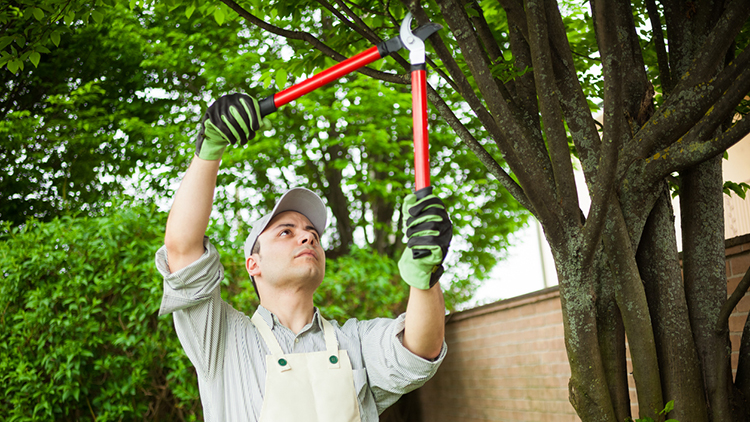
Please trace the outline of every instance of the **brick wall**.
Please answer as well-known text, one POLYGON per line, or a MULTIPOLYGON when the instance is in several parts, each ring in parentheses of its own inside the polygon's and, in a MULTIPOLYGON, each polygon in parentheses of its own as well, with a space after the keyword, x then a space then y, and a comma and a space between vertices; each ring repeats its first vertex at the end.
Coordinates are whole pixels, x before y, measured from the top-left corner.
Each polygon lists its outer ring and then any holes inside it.
MULTIPOLYGON (((420 406, 421 420, 433 422, 450 421, 467 421, 570 422, 579 420, 568 400, 567 384, 570 374, 564 344, 561 308, 557 286, 537 292, 449 315, 446 325, 447 356, 437 375, 416 393, 420 406)), ((750 265, 750 234, 727 241, 727 273, 729 294, 735 288, 750 265)), ((740 337, 750 306, 750 294, 739 303, 730 320, 733 366, 736 366, 740 337)))
MULTIPOLYGON (((746 272, 750 266, 750 235, 745 235, 727 241, 727 251, 726 249, 727 260, 726 264, 728 283, 728 296, 734 291, 746 272)), ((732 345, 732 369, 736 369, 739 353, 741 335, 750 309, 750 294, 748 292, 740 301, 729 319, 730 337, 732 345)))

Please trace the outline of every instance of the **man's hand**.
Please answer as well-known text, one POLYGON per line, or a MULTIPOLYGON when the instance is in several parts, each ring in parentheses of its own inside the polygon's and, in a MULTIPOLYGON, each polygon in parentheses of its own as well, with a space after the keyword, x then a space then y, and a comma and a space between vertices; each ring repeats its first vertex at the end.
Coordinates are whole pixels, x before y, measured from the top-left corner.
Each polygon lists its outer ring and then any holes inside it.
POLYGON ((413 287, 424 290, 430 289, 439 279, 443 272, 442 263, 445 259, 452 236, 452 224, 442 201, 432 193, 432 187, 426 187, 414 194, 407 195, 404 201, 403 208, 404 224, 408 239, 407 248, 404 252, 399 262, 399 269, 402 277, 406 283, 413 287))
POLYGON ((196 155, 200 158, 206 160, 216 160, 220 159, 226 146, 230 144, 235 145, 238 141, 242 147, 255 136, 255 132, 261 128, 261 117, 257 100, 247 95, 236 93, 221 97, 209 107, 204 117, 196 142, 196 155))

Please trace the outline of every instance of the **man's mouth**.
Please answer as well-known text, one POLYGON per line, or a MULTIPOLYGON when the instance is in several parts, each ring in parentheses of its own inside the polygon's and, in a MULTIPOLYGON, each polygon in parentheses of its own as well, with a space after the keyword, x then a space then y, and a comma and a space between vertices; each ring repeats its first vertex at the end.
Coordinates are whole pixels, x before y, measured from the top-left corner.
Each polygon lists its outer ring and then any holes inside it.
POLYGON ((294 258, 297 258, 305 256, 310 256, 316 259, 317 261, 317 256, 316 252, 312 249, 308 249, 306 248, 296 254, 294 258))

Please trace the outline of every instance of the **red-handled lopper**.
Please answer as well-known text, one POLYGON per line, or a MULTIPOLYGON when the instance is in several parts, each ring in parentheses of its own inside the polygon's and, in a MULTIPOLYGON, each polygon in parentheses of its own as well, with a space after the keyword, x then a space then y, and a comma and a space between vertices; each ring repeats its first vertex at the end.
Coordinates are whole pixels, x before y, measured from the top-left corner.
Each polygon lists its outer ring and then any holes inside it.
POLYGON ((424 188, 430 186, 429 159, 429 148, 427 112, 426 81, 426 64, 425 45, 423 40, 413 35, 410 28, 413 16, 408 12, 401 25, 400 36, 403 46, 409 50, 409 59, 411 66, 412 103, 414 149, 415 163, 415 178, 416 192, 424 188))
MULTIPOLYGON (((401 36, 382 42, 311 77, 284 90, 263 99, 259 101, 261 117, 268 115, 274 112, 280 107, 316 89, 393 53, 405 46, 401 36)), ((438 24, 430 23, 419 27, 412 32, 406 27, 410 38, 415 38, 421 42, 443 27, 438 24)), ((411 23, 411 15, 406 15, 411 23)), ((401 34, 405 33, 402 28, 401 34)))

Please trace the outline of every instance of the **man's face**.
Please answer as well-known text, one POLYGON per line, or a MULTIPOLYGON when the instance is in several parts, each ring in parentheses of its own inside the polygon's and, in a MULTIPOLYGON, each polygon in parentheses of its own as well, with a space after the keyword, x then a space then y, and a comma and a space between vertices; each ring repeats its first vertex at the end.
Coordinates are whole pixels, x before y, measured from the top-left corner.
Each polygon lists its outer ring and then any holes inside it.
POLYGON ((315 290, 321 283, 325 272, 325 253, 320 244, 320 239, 319 235, 308 218, 298 212, 288 211, 275 216, 257 239, 261 246, 259 254, 253 254, 248 261, 248 270, 256 279, 270 286, 298 288, 315 290))

